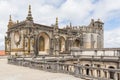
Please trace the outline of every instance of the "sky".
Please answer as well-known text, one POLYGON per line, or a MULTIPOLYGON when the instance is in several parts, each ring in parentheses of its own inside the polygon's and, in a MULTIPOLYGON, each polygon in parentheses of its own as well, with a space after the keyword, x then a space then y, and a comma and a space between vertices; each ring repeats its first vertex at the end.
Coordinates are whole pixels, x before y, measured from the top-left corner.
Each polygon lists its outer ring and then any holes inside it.
POLYGON ((10 13, 12 16, 12 20, 16 22, 17 20, 21 21, 25 20, 28 12, 28 5, 30 4, 32 8, 32 15, 35 23, 38 23, 46 25, 50 25, 55 23, 55 18, 58 17, 59 19, 59 27, 61 28, 67 25, 68 25, 71 21, 72 25, 76 26, 89 25, 89 24, 91 20, 92 19, 96 20, 99 19, 104 22, 104 47, 107 48, 119 48, 120 46, 120 7, 120 0, 0 0, 0 50, 4 49, 4 38, 6 34, 9 17, 10 13))

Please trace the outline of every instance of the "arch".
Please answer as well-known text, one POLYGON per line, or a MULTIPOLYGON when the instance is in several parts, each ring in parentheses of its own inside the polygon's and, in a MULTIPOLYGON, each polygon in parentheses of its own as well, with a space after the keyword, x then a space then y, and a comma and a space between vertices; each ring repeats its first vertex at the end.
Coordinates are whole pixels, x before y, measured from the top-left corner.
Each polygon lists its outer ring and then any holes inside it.
MULTIPOLYGON (((86 75, 89 75, 90 70, 88 69, 90 68, 86 68, 86 75)), ((85 66, 89 67, 89 65, 87 63, 85 66)))
POLYGON ((40 36, 39 41, 39 51, 44 51, 45 49, 45 40, 43 36, 40 36))
POLYGON ((65 38, 62 36, 60 36, 59 42, 59 46, 60 52, 66 51, 65 50, 65 38))
POLYGON ((73 44, 74 47, 80 47, 80 41, 77 39, 76 39, 73 44))
POLYGON ((48 55, 50 48, 50 39, 49 35, 45 32, 41 32, 38 36, 38 44, 39 54, 43 54, 42 53, 44 54, 47 53, 48 55))
MULTIPOLYGON (((100 77, 101 77, 101 72, 98 68, 96 71, 97 71, 97 76, 100 77)), ((98 63, 97 67, 100 68, 100 65, 98 63)))
MULTIPOLYGON (((114 79, 114 75, 115 73, 111 71, 109 71, 109 75, 110 79, 114 79)), ((109 66, 109 69, 116 69, 112 66, 109 66)))

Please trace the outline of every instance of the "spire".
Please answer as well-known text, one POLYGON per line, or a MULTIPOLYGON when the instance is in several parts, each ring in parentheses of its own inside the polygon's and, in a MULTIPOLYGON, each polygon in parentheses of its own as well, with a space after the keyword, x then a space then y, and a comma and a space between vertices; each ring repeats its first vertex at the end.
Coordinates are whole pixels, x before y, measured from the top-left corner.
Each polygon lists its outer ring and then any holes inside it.
POLYGON ((9 15, 9 22, 13 21, 12 20, 11 15, 9 15))
POLYGON ((70 29, 72 27, 72 23, 70 21, 70 29))
POLYGON ((56 27, 58 27, 58 17, 56 17, 56 27))
POLYGON ((10 28, 13 24, 12 18, 10 14, 9 17, 8 28, 10 28))
POLYGON ((91 19, 91 22, 94 22, 94 19, 91 19))
POLYGON ((26 18, 27 20, 32 21, 33 21, 33 18, 31 12, 31 5, 29 5, 28 16, 26 18))
POLYGON ((19 23, 19 20, 17 20, 17 23, 19 23))

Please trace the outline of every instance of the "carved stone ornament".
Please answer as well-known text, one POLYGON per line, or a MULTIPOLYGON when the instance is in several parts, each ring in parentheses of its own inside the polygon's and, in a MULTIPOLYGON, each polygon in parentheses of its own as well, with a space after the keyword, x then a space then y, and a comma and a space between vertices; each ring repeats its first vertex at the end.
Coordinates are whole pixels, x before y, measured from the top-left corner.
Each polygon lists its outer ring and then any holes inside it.
POLYGON ((21 39, 21 35, 19 31, 15 31, 14 34, 14 41, 17 46, 20 44, 21 39))

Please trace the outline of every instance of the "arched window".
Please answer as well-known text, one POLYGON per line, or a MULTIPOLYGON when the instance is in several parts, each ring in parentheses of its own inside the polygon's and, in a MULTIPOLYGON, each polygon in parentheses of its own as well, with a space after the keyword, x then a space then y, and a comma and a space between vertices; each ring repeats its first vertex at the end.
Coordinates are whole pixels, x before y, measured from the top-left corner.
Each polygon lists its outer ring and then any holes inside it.
MULTIPOLYGON (((86 68, 86 75, 89 75, 90 70, 88 69, 90 68, 86 68)), ((87 63, 85 66, 89 67, 89 65, 87 63)))
MULTIPOLYGON (((114 72, 110 71, 109 70, 110 79, 114 79, 114 72)), ((108 68, 113 69, 115 68, 111 66, 108 68)))
POLYGON ((74 47, 79 47, 80 45, 80 41, 76 39, 74 43, 74 47))
MULTIPOLYGON (((101 73, 100 70, 97 70, 97 76, 100 77, 101 77, 101 73)), ((98 63, 97 67, 100 68, 100 65, 98 63)))
POLYGON ((60 37, 59 42, 59 48, 62 53, 65 49, 65 41, 64 37, 60 37))
POLYGON ((62 49, 62 40, 60 39, 59 42, 59 46, 61 52, 62 49))
POLYGON ((45 49, 45 42, 44 37, 41 36, 39 39, 39 51, 44 51, 45 49))

